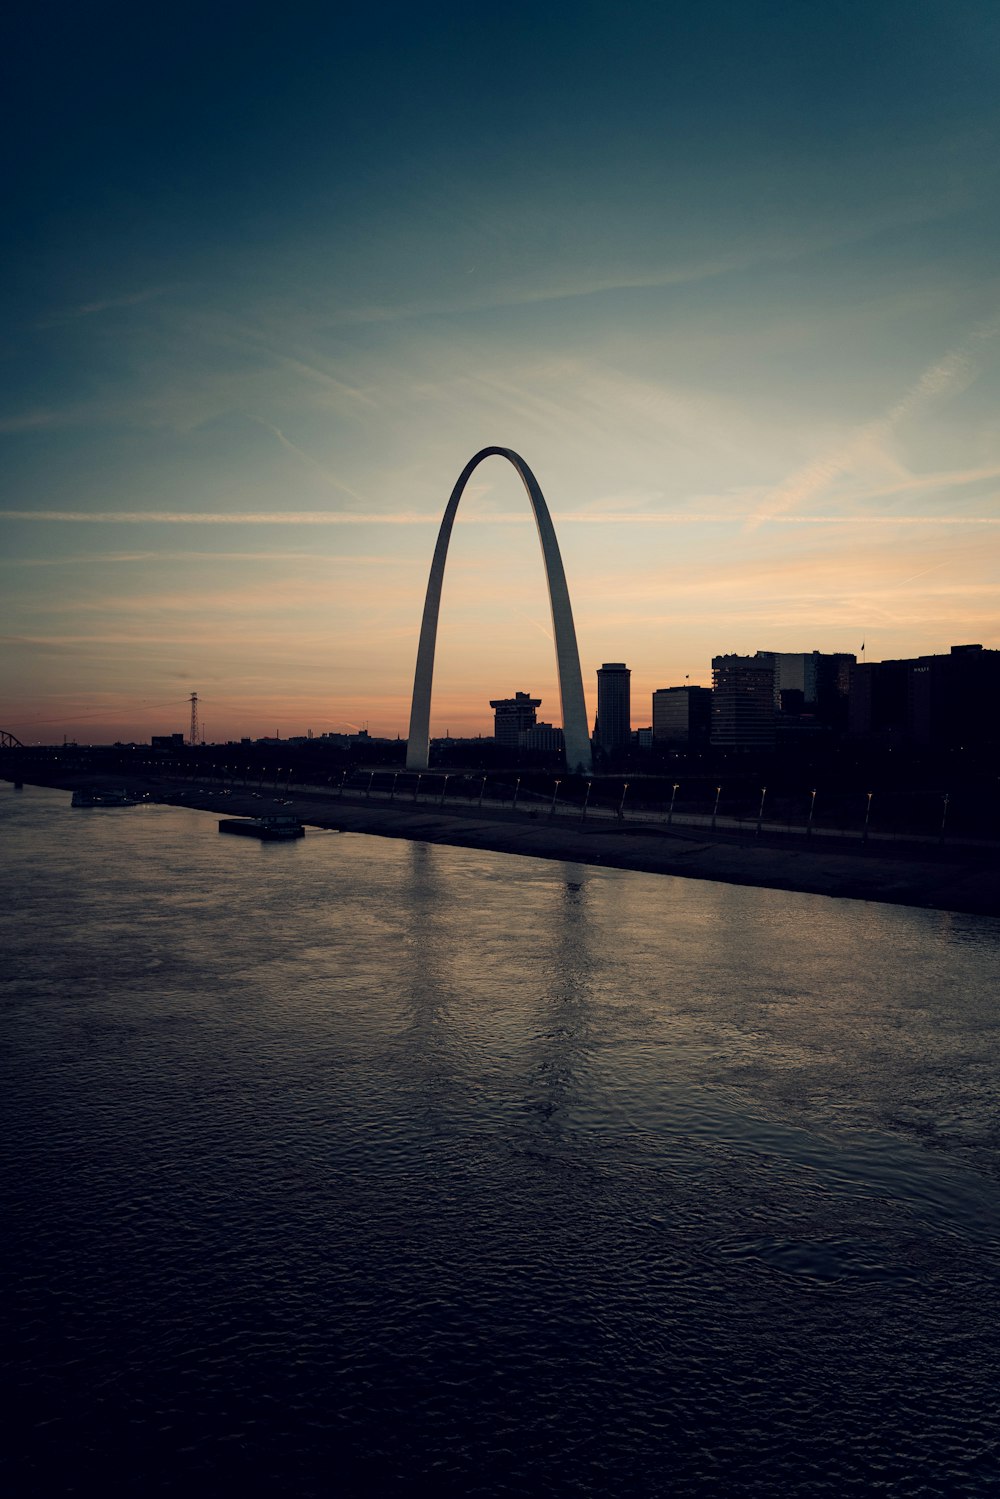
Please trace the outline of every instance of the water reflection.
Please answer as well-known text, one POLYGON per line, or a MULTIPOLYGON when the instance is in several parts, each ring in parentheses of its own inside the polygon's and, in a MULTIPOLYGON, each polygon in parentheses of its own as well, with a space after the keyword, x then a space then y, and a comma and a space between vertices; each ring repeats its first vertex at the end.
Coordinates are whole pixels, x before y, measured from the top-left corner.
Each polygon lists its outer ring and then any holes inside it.
POLYGON ((16 1372, 25 1403, 12 1424, 36 1492, 67 1492, 125 1462, 135 1486, 178 1491, 245 1459, 244 1486, 307 1494, 340 1493, 639 1494, 752 1496, 869 1492, 875 1472, 890 1492, 972 1495, 994 1452, 1000 1306, 1000 1053, 996 999, 999 923, 360 837, 307 837, 286 860, 216 836, 213 818, 157 807, 119 821, 70 822, 58 797, 28 793, 9 811, 0 919, 8 1044, 0 1069, 8 1243, 24 1333, 16 1372))

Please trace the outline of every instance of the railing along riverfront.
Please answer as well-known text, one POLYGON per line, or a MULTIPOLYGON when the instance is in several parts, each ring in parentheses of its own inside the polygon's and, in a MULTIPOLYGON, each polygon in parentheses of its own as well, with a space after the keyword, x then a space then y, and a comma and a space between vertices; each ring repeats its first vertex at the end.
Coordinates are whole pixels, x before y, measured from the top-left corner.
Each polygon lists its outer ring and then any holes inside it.
POLYGON ((819 820, 825 804, 821 787, 805 794, 802 818, 768 816, 767 787, 754 794, 755 810, 746 809, 746 787, 740 789, 744 807, 738 812, 727 811, 724 786, 696 787, 690 796, 700 794, 703 805, 697 809, 678 801, 679 782, 662 803, 636 802, 636 784, 625 781, 576 781, 577 796, 559 796, 565 777, 553 777, 547 786, 538 776, 506 776, 437 771, 418 772, 354 770, 319 781, 296 781, 290 767, 267 771, 215 766, 194 779, 263 797, 284 795, 317 800, 455 812, 464 816, 478 812, 564 826, 603 825, 680 836, 702 833, 740 838, 793 838, 809 846, 877 843, 991 849, 997 840, 964 836, 948 830, 949 794, 926 793, 923 798, 927 815, 925 831, 879 825, 892 799, 879 793, 829 793, 826 799, 839 809, 839 825, 819 820))

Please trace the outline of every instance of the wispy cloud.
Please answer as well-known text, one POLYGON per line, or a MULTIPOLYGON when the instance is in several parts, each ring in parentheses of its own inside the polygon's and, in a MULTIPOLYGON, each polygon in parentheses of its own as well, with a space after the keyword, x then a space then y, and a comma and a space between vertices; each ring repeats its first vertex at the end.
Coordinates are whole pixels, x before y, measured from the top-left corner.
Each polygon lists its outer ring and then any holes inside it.
POLYGON ((251 418, 260 426, 273 435, 285 450, 289 452, 312 472, 320 475, 328 484, 357 501, 363 501, 361 496, 342 481, 317 460, 289 439, 283 431, 273 424, 258 416, 251 418))
POLYGON ((319 554, 315 551, 286 549, 254 551, 176 549, 167 550, 126 551, 55 557, 0 557, 0 567, 23 569, 58 567, 76 569, 94 566, 141 565, 151 562, 159 564, 178 562, 191 563, 204 562, 214 566, 226 562, 263 562, 268 564, 298 562, 319 566, 326 571, 335 568, 375 567, 381 569, 410 565, 409 561, 389 554, 383 555, 350 553, 339 556, 319 554))
MULTIPOLYGON (((405 526, 440 525, 440 513, 370 513, 322 511, 258 512, 102 511, 0 510, 0 519, 48 523, 188 525, 376 526, 405 526)), ((553 519, 560 524, 643 527, 706 525, 762 524, 849 527, 1000 526, 1000 516, 907 514, 773 514, 766 511, 744 513, 687 511, 635 512, 589 510, 574 512, 553 512, 553 519)), ((472 525, 529 525, 531 518, 527 513, 493 511, 485 514, 460 514, 456 523, 472 525)))
MULTIPOLYGON (((64 523, 183 525, 297 525, 320 526, 361 525, 421 525, 440 522, 440 516, 408 513, 363 513, 328 511, 255 512, 117 511, 72 511, 50 510, 30 511, 10 510, 0 512, 0 519, 64 523)), ((509 517, 519 521, 522 517, 509 517)))
POLYGON ((177 288, 163 285, 94 300, 55 314, 37 326, 44 327, 58 326, 63 323, 141 304, 160 297, 177 288))
POLYGON ((887 449, 886 444, 899 424, 945 394, 963 391, 976 376, 979 367, 972 351, 1000 333, 1000 319, 994 316, 978 325, 962 343, 925 368, 916 380, 879 416, 855 429, 846 438, 794 472, 767 496, 759 512, 747 520, 751 529, 811 501, 844 475, 855 474, 866 467, 899 474, 896 485, 904 490, 910 477, 899 462, 887 449))
POLYGON ((43 430, 63 425, 66 419, 64 413, 48 409, 36 409, 16 415, 0 419, 0 434, 13 434, 24 431, 43 430))

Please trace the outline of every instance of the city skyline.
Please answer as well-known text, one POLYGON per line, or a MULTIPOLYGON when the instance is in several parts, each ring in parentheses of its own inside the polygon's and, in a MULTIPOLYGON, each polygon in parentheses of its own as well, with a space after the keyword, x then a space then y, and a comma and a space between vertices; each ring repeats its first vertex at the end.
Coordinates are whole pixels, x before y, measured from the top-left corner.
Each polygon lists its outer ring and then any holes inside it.
MULTIPOLYGON (((708 686, 713 655, 757 650, 851 652, 876 660, 945 652, 957 641, 1000 645, 997 567, 1000 480, 996 12, 986 4, 708 7, 698 12, 641 4, 626 8, 512 7, 501 21, 446 5, 423 17, 393 5, 377 19, 336 11, 280 35, 250 6, 237 34, 212 14, 139 36, 116 6, 97 17, 17 17, 8 92, 15 115, 0 387, 1 726, 25 738, 144 738, 184 726, 183 699, 196 690, 212 737, 357 727, 406 736, 422 603, 437 529, 454 477, 476 449, 500 444, 524 455, 548 501, 567 572, 591 725, 601 662, 628 661, 636 702, 685 679, 708 686)), ((431 734, 490 732, 490 697, 526 687, 560 718, 544 570, 517 476, 493 459, 475 472, 456 523, 442 603, 431 734)))

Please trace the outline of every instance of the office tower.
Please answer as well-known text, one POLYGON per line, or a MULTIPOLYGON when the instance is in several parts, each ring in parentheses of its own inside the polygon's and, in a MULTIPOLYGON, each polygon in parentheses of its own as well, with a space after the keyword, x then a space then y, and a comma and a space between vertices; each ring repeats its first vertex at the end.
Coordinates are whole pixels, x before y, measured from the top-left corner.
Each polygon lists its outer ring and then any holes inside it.
POLYGON ((630 748, 631 738, 630 688, 631 672, 624 663, 604 663, 597 673, 598 705, 596 731, 597 747, 607 755, 630 748))
POLYGON ((949 654, 858 664, 852 670, 850 693, 850 731, 852 736, 943 748, 1000 745, 1000 650, 984 650, 980 644, 952 646, 949 654))
POLYGON ((536 711, 541 703, 541 699, 532 699, 529 694, 518 691, 513 698, 491 700, 490 705, 495 711, 495 740, 499 747, 516 751, 520 744, 520 735, 533 727, 536 722, 536 711))
POLYGON ((734 655, 715 656, 712 661, 713 683, 711 741, 712 747, 737 749, 768 749, 774 746, 777 693, 773 653, 758 653, 754 657, 734 655))
POLYGON ((539 753, 560 753, 564 751, 564 739, 563 730, 548 723, 537 723, 520 734, 520 746, 524 751, 539 753))
POLYGON ((700 750, 708 747, 711 726, 712 691, 707 687, 684 685, 655 690, 652 695, 652 734, 654 746, 677 750, 700 750))
POLYGON ((783 714, 806 714, 819 725, 842 730, 847 724, 851 668, 857 660, 853 654, 843 653, 803 652, 799 653, 758 651, 756 659, 769 659, 773 664, 777 705, 783 714))

